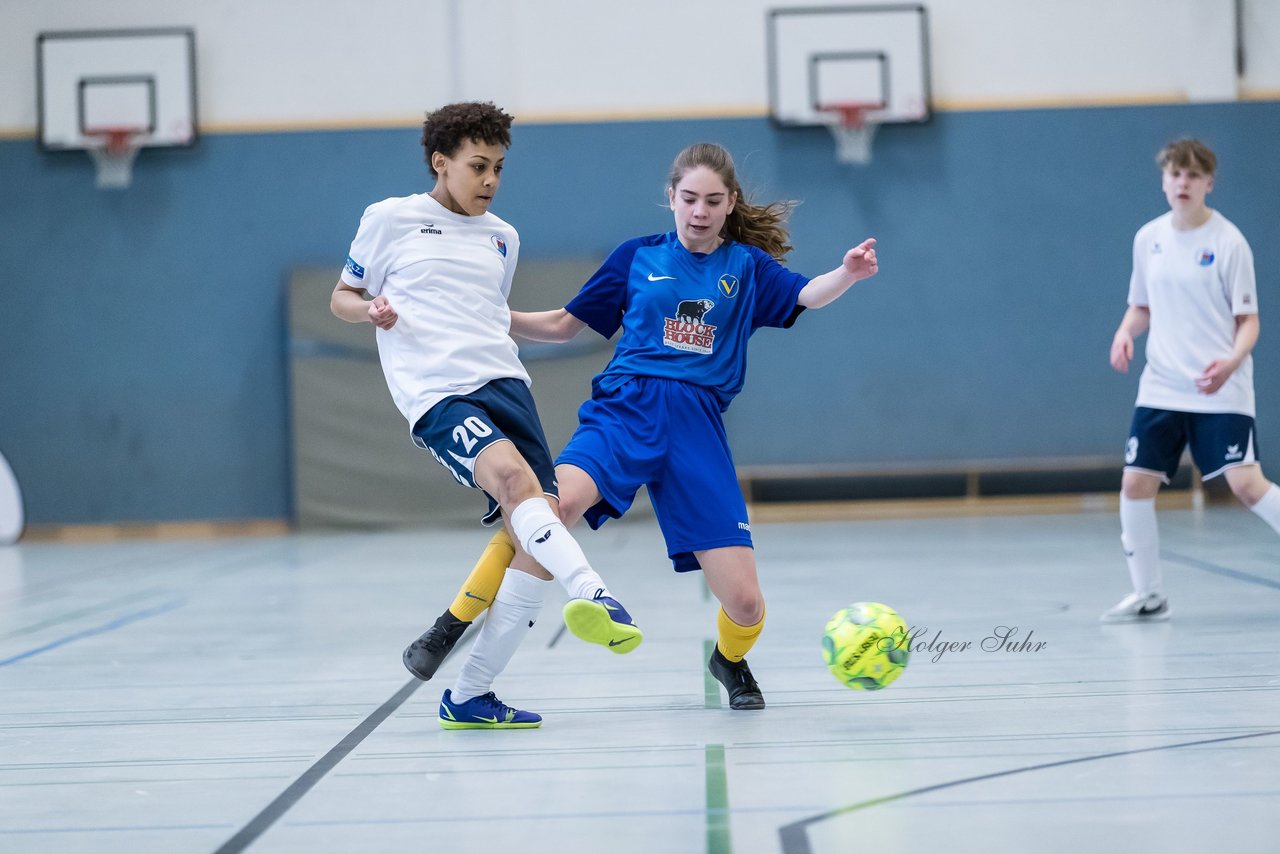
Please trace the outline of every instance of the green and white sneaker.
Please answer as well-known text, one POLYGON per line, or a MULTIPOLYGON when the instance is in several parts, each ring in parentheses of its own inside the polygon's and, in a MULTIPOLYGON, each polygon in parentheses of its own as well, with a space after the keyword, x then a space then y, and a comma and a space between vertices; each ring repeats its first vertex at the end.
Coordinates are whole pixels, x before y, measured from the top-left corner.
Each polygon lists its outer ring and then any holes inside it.
POLYGON ((643 634, 623 607, 614 597, 602 596, 599 590, 593 599, 575 598, 566 603, 563 610, 565 624, 575 636, 587 642, 604 646, 614 653, 625 654, 637 648, 643 640, 643 634))

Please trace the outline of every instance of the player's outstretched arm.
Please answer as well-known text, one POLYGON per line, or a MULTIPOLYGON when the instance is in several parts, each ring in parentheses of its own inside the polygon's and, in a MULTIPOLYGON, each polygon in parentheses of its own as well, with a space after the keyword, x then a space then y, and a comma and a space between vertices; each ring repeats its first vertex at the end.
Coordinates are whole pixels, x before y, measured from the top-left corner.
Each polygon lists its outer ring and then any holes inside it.
POLYGON ((1134 339, 1147 330, 1150 324, 1150 309, 1145 306, 1129 306, 1113 338, 1110 350, 1110 363, 1117 372, 1126 373, 1134 354, 1134 339))
POLYGON ((842 296, 855 282, 871 277, 878 272, 878 263, 875 250, 876 239, 870 237, 845 253, 840 266, 829 272, 814 278, 800 291, 798 303, 807 308, 814 309, 824 307, 842 296))
POLYGON ((565 308, 548 311, 532 312, 511 311, 511 336, 527 340, 550 343, 562 343, 570 341, 586 327, 585 323, 571 314, 565 308))

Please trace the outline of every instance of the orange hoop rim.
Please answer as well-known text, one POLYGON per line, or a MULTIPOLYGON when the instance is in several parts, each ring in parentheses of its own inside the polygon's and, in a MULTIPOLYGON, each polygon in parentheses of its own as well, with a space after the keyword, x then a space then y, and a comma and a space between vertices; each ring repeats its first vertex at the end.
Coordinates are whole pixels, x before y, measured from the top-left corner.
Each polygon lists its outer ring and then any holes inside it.
POLYGON ((887 105, 882 101, 874 102, 845 102, 822 104, 816 106, 817 111, 835 114, 843 128, 853 130, 861 129, 867 121, 867 113, 882 109, 887 105))
POLYGON ((145 128, 118 126, 110 126, 85 130, 85 136, 100 139, 104 141, 103 149, 110 154, 121 154, 137 147, 134 143, 134 139, 140 139, 146 132, 145 128))

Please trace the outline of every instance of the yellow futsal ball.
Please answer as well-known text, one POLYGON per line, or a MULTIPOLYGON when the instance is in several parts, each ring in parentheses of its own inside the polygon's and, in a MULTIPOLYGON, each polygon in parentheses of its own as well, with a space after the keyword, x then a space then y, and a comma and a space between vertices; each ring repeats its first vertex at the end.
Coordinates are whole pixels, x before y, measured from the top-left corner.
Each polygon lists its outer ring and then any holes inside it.
POLYGON ((879 690, 894 682, 906 667, 909 659, 909 633, 905 623, 894 609, 880 603, 858 602, 838 611, 826 624, 822 643, 825 661, 831 673, 845 686, 859 690, 879 690))

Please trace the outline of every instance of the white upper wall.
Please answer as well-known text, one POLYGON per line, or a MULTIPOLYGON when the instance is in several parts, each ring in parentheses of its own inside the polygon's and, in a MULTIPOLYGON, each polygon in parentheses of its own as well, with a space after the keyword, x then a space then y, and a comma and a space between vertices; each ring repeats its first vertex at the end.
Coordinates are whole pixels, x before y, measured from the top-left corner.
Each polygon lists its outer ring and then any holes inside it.
MULTIPOLYGON (((35 38, 45 31, 190 25, 196 31, 199 122, 204 130, 413 124, 426 109, 456 99, 491 99, 526 121, 586 118, 763 115, 766 111, 765 11, 780 6, 841 6, 812 0, 650 0, 643 4, 569 0, 245 0, 0 0, 0 77, 6 97, 0 99, 0 134, 30 134, 36 125, 35 38)), ((937 109, 1280 97, 1280 1, 1244 0, 1245 76, 1235 75, 1233 0, 934 0, 928 4, 933 96, 937 109)))

